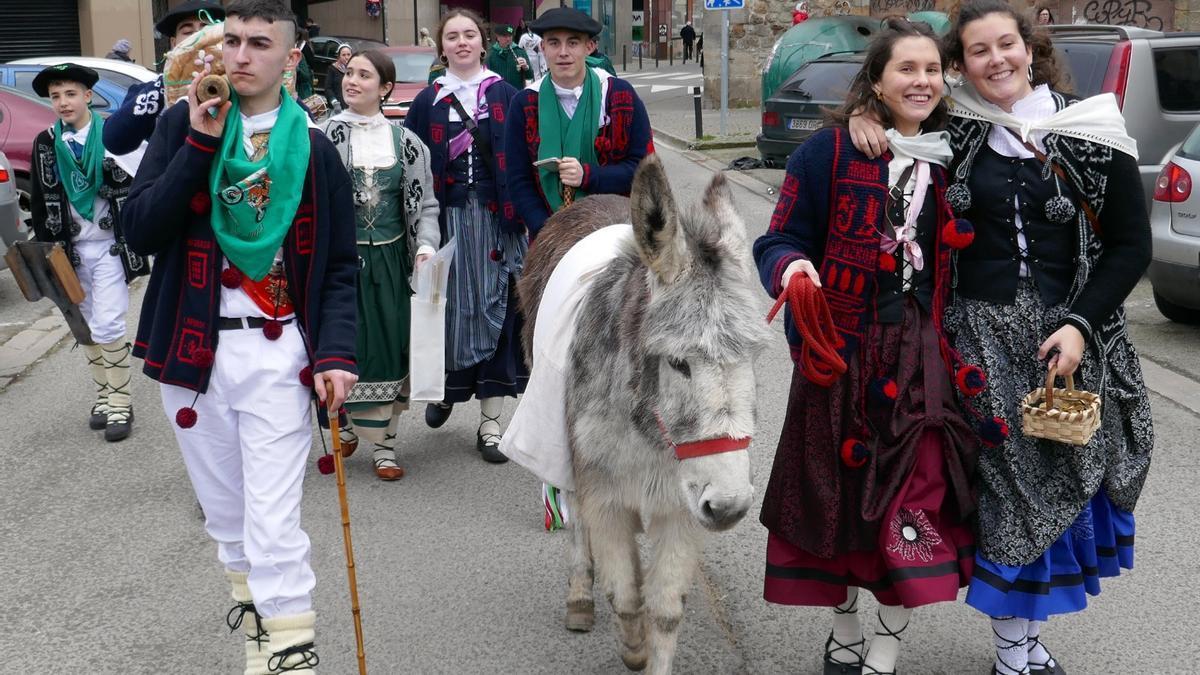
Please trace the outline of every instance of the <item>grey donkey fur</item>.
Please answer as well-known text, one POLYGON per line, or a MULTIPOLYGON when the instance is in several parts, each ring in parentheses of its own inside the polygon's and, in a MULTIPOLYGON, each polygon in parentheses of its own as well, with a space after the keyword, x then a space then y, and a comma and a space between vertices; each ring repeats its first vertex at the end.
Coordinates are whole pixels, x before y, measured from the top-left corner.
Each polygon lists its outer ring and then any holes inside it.
POLYGON ((597 278, 582 305, 570 354, 566 406, 576 491, 567 496, 573 527, 568 554, 567 628, 590 631, 594 618, 592 558, 616 616, 622 659, 628 668, 662 675, 671 672, 686 595, 699 562, 705 531, 731 528, 746 514, 754 496, 747 449, 678 461, 669 443, 752 436, 755 420, 754 358, 768 335, 747 239, 724 175, 714 176, 699 205, 680 215, 660 160, 652 154, 642 162, 634 178, 630 200, 611 196, 588 197, 552 217, 532 248, 517 292, 528 324, 524 345, 531 355, 532 329, 541 295, 557 261, 582 237, 625 216, 626 203, 635 238, 597 278), (644 578, 635 536, 644 524, 654 557, 644 578))

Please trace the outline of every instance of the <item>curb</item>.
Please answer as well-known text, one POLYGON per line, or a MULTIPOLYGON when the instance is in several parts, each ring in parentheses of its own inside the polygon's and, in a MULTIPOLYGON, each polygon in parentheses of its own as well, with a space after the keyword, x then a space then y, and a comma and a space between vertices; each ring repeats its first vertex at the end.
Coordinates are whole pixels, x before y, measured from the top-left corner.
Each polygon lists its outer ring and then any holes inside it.
POLYGON ((0 346, 0 391, 4 391, 11 382, 18 378, 34 364, 56 348, 67 337, 71 334, 62 315, 55 307, 46 315, 40 318, 29 327, 16 334, 0 346))
POLYGON ((665 138, 675 149, 694 150, 740 148, 744 147, 751 148, 756 146, 755 141, 716 140, 708 141, 692 139, 686 140, 674 134, 652 126, 654 138, 665 138))

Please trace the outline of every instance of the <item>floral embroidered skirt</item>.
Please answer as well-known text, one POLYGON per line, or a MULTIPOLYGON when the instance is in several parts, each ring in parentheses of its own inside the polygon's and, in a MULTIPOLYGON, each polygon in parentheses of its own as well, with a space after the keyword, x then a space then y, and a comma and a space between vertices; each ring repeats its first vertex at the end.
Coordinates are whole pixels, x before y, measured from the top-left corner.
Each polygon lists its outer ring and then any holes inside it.
POLYGON ((974 435, 959 413, 931 318, 910 300, 901 323, 870 326, 844 377, 827 389, 809 383, 798 369, 794 374, 788 410, 764 500, 762 521, 769 531, 764 596, 769 602, 793 605, 833 606, 844 602, 849 585, 870 590, 883 604, 913 607, 954 599, 971 576, 975 553, 972 535, 965 521, 974 508, 969 482, 976 455, 974 435), (869 453, 861 467, 843 459, 841 449, 846 440, 861 440, 869 453), (882 381, 895 396, 871 394, 882 381))

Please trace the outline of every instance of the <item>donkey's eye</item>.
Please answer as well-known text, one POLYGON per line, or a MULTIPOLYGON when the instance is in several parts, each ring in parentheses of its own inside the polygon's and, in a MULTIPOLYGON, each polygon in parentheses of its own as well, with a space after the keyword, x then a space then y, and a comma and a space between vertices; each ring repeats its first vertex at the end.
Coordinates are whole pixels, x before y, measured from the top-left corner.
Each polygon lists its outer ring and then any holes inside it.
POLYGON ((677 359, 668 357, 667 361, 669 366, 678 372, 686 378, 690 378, 691 374, 690 367, 686 360, 677 359))

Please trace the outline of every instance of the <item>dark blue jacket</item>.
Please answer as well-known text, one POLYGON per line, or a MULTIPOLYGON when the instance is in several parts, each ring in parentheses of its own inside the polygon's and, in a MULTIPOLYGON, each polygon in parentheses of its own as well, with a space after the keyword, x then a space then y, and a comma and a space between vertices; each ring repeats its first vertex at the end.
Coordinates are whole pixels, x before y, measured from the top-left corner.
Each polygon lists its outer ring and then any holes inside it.
MULTIPOLYGON (((448 180, 453 180, 448 169, 450 129, 449 114, 451 107, 448 99, 443 99, 434 106, 433 102, 440 85, 432 84, 421 91, 415 98, 405 119, 405 126, 416 134, 429 149, 435 194, 442 208, 439 215, 443 241, 446 241, 446 189, 448 180)), ((487 208, 500 216, 500 228, 506 232, 519 231, 521 223, 516 220, 514 208, 507 196, 508 158, 504 142, 505 118, 510 102, 516 93, 515 88, 503 81, 498 81, 489 86, 486 92, 490 121, 490 141, 493 153, 491 168, 496 192, 488 199, 487 208)))
MULTIPOLYGON (((610 78, 605 106, 610 122, 599 130, 595 143, 597 163, 583 165, 584 175, 581 188, 589 194, 629 194, 637 166, 646 155, 654 152, 650 123, 644 105, 628 82, 615 78, 610 78)), ((524 89, 517 94, 509 109, 505 132, 507 157, 510 168, 508 176, 508 195, 532 240, 551 214, 532 162, 536 160, 540 141, 538 125, 538 90, 524 89)))
POLYGON ((135 151, 143 141, 149 141, 155 129, 156 121, 167 105, 163 85, 162 74, 154 81, 135 85, 129 89, 119 109, 104 122, 103 144, 108 151, 119 155, 135 151))
MULTIPOLYGON (((221 139, 191 131, 187 105, 173 106, 158 124, 137 175, 122 216, 127 240, 134 252, 156 256, 141 313, 133 354, 145 360, 144 372, 154 380, 205 392, 212 368, 195 359, 198 348, 217 350, 222 254, 210 224, 211 199, 208 186, 210 166, 221 139)), ((300 205, 283 246, 288 286, 315 373, 335 369, 357 373, 355 354, 357 315, 356 302, 358 266, 352 186, 335 148, 320 130, 310 128, 311 156, 300 205)))

